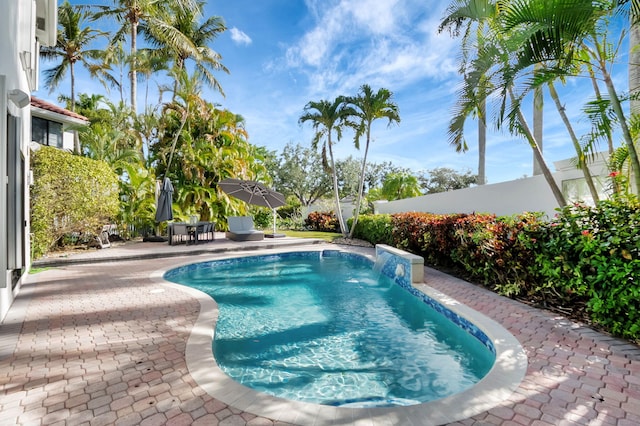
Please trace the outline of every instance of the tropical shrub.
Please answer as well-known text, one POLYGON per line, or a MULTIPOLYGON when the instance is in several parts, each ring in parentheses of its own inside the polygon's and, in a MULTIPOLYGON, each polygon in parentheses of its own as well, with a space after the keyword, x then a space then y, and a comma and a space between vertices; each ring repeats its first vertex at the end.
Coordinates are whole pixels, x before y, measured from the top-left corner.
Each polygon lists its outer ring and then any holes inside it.
MULTIPOLYGON (((392 233, 393 229, 392 216, 387 214, 379 214, 377 215, 360 215, 353 234, 354 238, 365 240, 373 243, 374 244, 382 244, 393 245, 392 233)), ((351 220, 350 218, 349 226, 351 226, 351 220)))
POLYGON ((155 221, 156 205, 155 196, 156 180, 154 174, 140 165, 126 164, 123 167, 125 171, 125 178, 119 180, 121 205, 118 216, 118 220, 120 236, 128 239, 134 236, 148 234, 153 230, 156 225, 155 221))
POLYGON ((98 235, 103 225, 115 218, 119 210, 118 178, 107 163, 73 155, 52 147, 42 147, 32 155, 32 168, 34 176, 34 185, 31 192, 31 230, 34 236, 32 242, 32 251, 35 258, 40 257, 61 241, 65 235, 72 233, 98 235))
POLYGON ((430 265, 450 267, 454 265, 451 255, 456 243, 455 235, 456 231, 455 224, 459 218, 464 218, 465 214, 444 215, 427 213, 413 213, 392 214, 393 230, 393 240, 396 247, 410 251, 424 257, 425 261, 430 265))
POLYGON ((253 215, 254 226, 259 229, 272 229, 273 225, 273 214, 272 210, 268 209, 264 209, 262 208, 258 209, 256 208, 253 215))
POLYGON ((577 204, 563 208, 551 222, 544 221, 540 214, 532 213, 506 217, 483 214, 438 215, 426 213, 362 216, 355 230, 355 235, 374 244, 386 243, 422 256, 427 264, 438 267, 444 266, 450 271, 491 288, 499 293, 562 312, 575 318, 584 319, 620 336, 633 340, 640 340, 640 213, 640 206, 632 200, 601 201, 595 208, 577 204))
POLYGON ((491 288, 502 294, 510 296, 522 295, 530 280, 530 273, 535 259, 531 254, 531 239, 528 232, 533 232, 546 224, 538 213, 524 213, 520 215, 496 217, 488 214, 473 214, 458 218, 454 224, 455 230, 456 244, 451 253, 452 260, 463 269, 473 280, 491 288))
POLYGON ((314 231, 327 232, 340 232, 340 228, 339 223, 337 218, 333 212, 310 212, 305 221, 305 225, 309 229, 314 231))
POLYGON ((577 204, 564 207, 548 227, 540 228, 535 234, 536 243, 533 247, 536 263, 530 274, 536 279, 538 292, 546 292, 556 297, 556 301, 573 307, 577 304, 585 304, 591 320, 615 334, 632 339, 640 339, 640 249, 640 205, 616 201, 601 201, 596 208, 577 204))

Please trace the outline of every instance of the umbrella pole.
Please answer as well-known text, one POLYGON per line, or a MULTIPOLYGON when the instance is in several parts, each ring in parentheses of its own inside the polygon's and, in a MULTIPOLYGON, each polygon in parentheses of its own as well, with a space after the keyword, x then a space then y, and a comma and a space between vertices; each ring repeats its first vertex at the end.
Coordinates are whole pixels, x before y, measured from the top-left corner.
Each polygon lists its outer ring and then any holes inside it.
POLYGON ((277 209, 273 208, 273 233, 275 237, 276 231, 276 210, 277 209))

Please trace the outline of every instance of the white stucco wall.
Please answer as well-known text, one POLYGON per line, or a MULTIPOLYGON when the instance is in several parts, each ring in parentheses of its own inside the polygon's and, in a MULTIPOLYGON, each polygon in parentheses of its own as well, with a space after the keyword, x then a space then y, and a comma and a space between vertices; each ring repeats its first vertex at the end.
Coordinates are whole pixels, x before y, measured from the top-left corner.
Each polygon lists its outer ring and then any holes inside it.
MULTIPOLYGON (((0 201, 0 321, 4 318, 19 289, 29 264, 29 206, 28 185, 20 186, 24 204, 21 209, 25 217, 16 219, 14 223, 6 224, 9 213, 7 202, 7 189, 19 181, 28 183, 29 163, 29 143, 31 136, 31 119, 29 101, 31 92, 37 89, 38 48, 35 36, 35 27, 36 3, 41 13, 44 9, 52 16, 57 16, 56 2, 52 0, 3 0, 0 15, 0 26, 2 33, 0 40, 0 122, 0 201), (9 176, 7 165, 7 144, 16 142, 7 140, 7 114, 17 118, 18 127, 19 157, 25 160, 24 172, 19 176, 9 176), (9 247, 20 244, 12 239, 10 245, 8 240, 14 229, 18 229, 18 237, 26 246, 21 249, 22 265, 17 268, 21 276, 13 290, 11 277, 14 270, 8 270, 8 253, 9 247)), ((57 25, 56 20, 49 19, 47 36, 49 41, 55 33, 57 25)), ((12 255, 17 251, 13 250, 12 255)))
MULTIPOLYGON (((490 184, 441 193, 431 194, 413 198, 387 202, 374 202, 376 213, 427 212, 439 214, 458 213, 492 213, 498 215, 511 215, 526 212, 543 212, 550 218, 554 216, 558 204, 543 175, 494 184, 490 184)), ((553 175, 555 180, 561 189, 565 186, 565 196, 569 202, 578 201, 590 203, 593 202, 588 194, 582 193, 572 196, 576 192, 571 189, 576 185, 572 182, 583 179, 583 173, 574 166, 572 160, 565 160, 554 163, 556 171, 553 175)), ((600 154, 590 166, 591 173, 596 176, 602 187, 606 185, 606 177, 608 173, 606 166, 606 154, 600 154)))

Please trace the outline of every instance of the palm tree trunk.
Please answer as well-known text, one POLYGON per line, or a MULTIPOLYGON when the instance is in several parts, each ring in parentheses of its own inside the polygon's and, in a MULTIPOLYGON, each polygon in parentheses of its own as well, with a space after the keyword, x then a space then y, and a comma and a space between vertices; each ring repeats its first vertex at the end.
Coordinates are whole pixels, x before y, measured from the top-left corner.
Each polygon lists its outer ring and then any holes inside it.
MULTIPOLYGON (((566 206, 566 201, 551 172, 546 164, 534 135, 531 131, 521 110, 518 107, 517 112, 518 120, 533 151, 534 156, 541 168, 542 173, 550 188, 560 208, 566 206)), ((508 91, 512 102, 516 103, 515 95, 510 87, 508 91)))
MULTIPOLYGON (((587 70, 589 74, 591 80, 595 95, 597 101, 602 101, 602 96, 600 90, 593 68, 591 64, 587 64, 587 70)), ((607 136, 608 152, 611 155, 614 151, 614 146, 613 137, 611 132, 607 132, 607 136)))
POLYGON ((364 183, 366 168, 366 164, 368 152, 370 141, 370 131, 371 123, 368 123, 367 130, 367 138, 365 148, 364 157, 362 162, 362 166, 359 185, 358 189, 359 188, 356 200, 356 208, 353 221, 351 227, 349 234, 349 238, 353 238, 353 234, 358 220, 362 198, 364 183))
POLYGON ((633 174, 635 190, 636 194, 640 194, 640 161, 632 138, 626 120, 623 109, 614 87, 612 80, 605 67, 602 70, 604 76, 604 80, 608 90, 613 109, 619 119, 624 139, 627 146, 631 167, 633 174))
POLYGON ((132 110, 135 114, 137 110, 137 101, 136 97, 137 87, 137 63, 136 59, 137 45, 137 22, 131 22, 131 49, 130 78, 131 100, 131 106, 132 110))
POLYGON ((595 50, 583 45, 592 58, 596 59, 596 64, 603 77, 610 99, 611 104, 616 115, 620 123, 623 137, 628 150, 629 160, 631 164, 631 172, 633 173, 634 191, 636 194, 640 194, 640 162, 637 151, 635 147, 633 139, 629 130, 624 112, 607 67, 607 63, 603 58, 607 55, 603 53, 604 47, 599 44, 596 39, 595 50))
POLYGON ((478 108, 478 170, 477 185, 482 185, 486 184, 486 170, 485 166, 486 164, 486 97, 483 97, 478 108))
POLYGON ((593 200, 595 203, 599 203, 599 196, 589 169, 588 165, 586 164, 585 155, 581 147, 578 139, 566 114, 565 108, 561 104, 558 94, 553 83, 551 81, 548 85, 550 94, 563 121, 569 134, 578 158, 578 166, 582 171, 586 182, 593 200))
MULTIPOLYGON (((76 102, 75 99, 75 73, 74 62, 70 62, 70 69, 71 91, 71 101, 70 110, 75 111, 76 102)), ((77 156, 81 154, 81 149, 78 131, 74 129, 73 133, 74 143, 74 152, 77 156)))
POLYGON ((629 64, 628 69, 629 89, 631 97, 630 105, 631 107, 631 115, 640 114, 640 31, 640 23, 634 23, 634 20, 638 17, 630 16, 631 22, 629 36, 629 64))
POLYGON ((345 238, 349 233, 344 220, 341 209, 340 203, 338 183, 337 176, 332 148, 331 138, 329 131, 328 142, 328 146, 329 150, 332 173, 333 184, 335 200, 336 212, 338 219, 341 232, 345 238))
MULTIPOLYGON (((542 88, 538 87, 534 89, 533 112, 533 126, 534 128, 533 133, 538 146, 541 152, 543 152, 543 116, 544 98, 542 88)), ((533 176, 542 174, 542 168, 534 154, 533 169, 533 176)))

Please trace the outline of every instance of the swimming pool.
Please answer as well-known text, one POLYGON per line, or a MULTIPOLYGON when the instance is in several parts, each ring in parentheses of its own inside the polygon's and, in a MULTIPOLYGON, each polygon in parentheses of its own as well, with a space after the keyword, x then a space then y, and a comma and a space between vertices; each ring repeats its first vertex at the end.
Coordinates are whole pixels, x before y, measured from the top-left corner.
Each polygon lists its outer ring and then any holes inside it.
MULTIPOLYGON (((222 321, 224 314, 218 319, 218 306, 212 298, 197 290, 179 285, 167 283, 162 277, 168 278, 180 271, 206 269, 204 262, 168 271, 157 271, 154 275, 157 281, 189 293, 198 299, 201 305, 200 316, 191 332, 186 353, 189 371, 199 385, 212 396, 243 411, 297 424, 321 424, 342 421, 350 422, 359 419, 375 419, 374 424, 380 421, 395 424, 416 421, 420 424, 439 424, 466 418, 495 406, 508 397, 520 382, 526 369, 526 355, 516 340, 498 324, 449 298, 423 285, 417 285, 419 298, 431 301, 446 312, 446 316, 463 322, 462 327, 483 335, 494 344, 496 362, 486 376, 476 385, 455 394, 429 402, 403 407, 354 408, 348 404, 339 407, 313 404, 275 397, 248 388, 231 379, 222 371, 213 355, 212 344, 213 327, 217 320, 222 321)), ((259 260, 253 256, 242 259, 224 259, 226 263, 248 262, 265 263, 266 257, 259 260)), ((322 257, 322 250, 313 247, 310 256, 322 257)), ((217 257, 230 257, 230 253, 217 257)))

